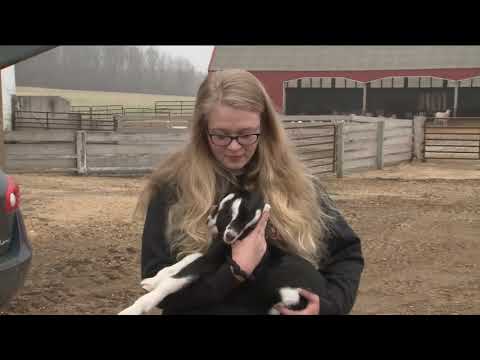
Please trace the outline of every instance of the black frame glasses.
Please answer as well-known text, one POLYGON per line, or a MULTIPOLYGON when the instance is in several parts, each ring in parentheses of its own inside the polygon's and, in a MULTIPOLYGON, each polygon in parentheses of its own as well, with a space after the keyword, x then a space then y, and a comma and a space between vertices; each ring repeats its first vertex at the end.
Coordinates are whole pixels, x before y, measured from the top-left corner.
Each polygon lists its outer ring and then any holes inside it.
POLYGON ((234 139, 241 145, 246 146, 255 144, 258 140, 261 133, 253 133, 234 136, 227 135, 221 134, 213 134, 208 132, 208 136, 211 138, 212 143, 218 146, 227 147, 231 144, 234 139))

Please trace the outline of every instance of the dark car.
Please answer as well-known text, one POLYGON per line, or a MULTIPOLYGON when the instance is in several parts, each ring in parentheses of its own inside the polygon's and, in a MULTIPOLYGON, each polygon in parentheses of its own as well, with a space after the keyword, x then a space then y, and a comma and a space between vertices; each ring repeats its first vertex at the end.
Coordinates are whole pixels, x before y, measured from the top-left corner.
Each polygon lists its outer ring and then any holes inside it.
POLYGON ((12 176, 6 174, 0 170, 0 307, 5 306, 12 298, 19 289, 23 287, 28 272, 30 267, 32 255, 32 248, 28 238, 21 211, 19 206, 20 198, 19 186, 15 182, 12 176))

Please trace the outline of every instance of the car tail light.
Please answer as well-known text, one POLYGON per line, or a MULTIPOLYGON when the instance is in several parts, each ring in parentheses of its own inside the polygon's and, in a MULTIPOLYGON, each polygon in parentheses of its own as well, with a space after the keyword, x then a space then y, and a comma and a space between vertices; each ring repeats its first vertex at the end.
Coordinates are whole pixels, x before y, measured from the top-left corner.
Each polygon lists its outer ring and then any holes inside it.
POLYGON ((20 200, 20 191, 19 187, 11 176, 7 176, 7 186, 5 196, 5 210, 7 213, 11 213, 15 211, 19 206, 20 200))

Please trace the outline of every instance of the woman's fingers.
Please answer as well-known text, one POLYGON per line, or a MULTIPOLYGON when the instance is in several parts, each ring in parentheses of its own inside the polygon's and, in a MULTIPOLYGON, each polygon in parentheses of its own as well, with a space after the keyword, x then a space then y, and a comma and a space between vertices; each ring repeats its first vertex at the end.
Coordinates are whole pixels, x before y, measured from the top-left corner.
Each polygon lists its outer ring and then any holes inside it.
POLYGON ((282 315, 301 315, 301 313, 302 312, 298 311, 291 310, 284 306, 277 306, 275 307, 277 310, 282 315))
POLYGON ((300 289, 299 294, 300 292, 300 295, 306 298, 309 302, 318 303, 319 303, 319 296, 309 291, 304 289, 300 289))
POLYGON ((263 235, 265 234, 265 230, 268 220, 270 213, 270 205, 266 204, 263 210, 261 218, 256 227, 256 231, 260 234, 263 235))
POLYGON ((300 289, 300 294, 307 299, 308 303, 304 309, 300 310, 293 310, 289 309, 281 303, 274 306, 282 315, 318 315, 320 311, 320 303, 319 296, 316 294, 311 292, 304 289, 300 289))

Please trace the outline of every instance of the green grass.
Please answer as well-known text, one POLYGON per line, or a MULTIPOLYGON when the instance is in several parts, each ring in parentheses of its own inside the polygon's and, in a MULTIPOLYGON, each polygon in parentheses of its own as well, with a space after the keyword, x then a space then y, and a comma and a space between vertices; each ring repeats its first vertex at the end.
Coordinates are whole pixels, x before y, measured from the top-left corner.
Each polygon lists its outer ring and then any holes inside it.
POLYGON ((109 105, 122 105, 126 107, 147 107, 152 108, 155 101, 173 101, 177 100, 188 101, 194 101, 196 97, 182 96, 177 96, 150 94, 129 93, 115 92, 93 91, 70 90, 28 87, 16 87, 16 94, 19 96, 60 96, 69 100, 72 106, 86 106, 109 105))

